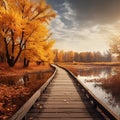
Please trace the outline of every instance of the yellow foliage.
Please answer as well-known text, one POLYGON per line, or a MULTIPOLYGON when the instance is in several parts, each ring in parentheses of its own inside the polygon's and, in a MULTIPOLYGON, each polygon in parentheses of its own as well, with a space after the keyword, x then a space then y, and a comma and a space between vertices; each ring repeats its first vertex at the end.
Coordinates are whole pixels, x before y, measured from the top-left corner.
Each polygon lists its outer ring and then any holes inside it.
POLYGON ((7 59, 9 60, 14 58, 14 60, 13 62, 17 60, 20 55, 21 54, 22 54, 21 57, 25 57, 30 60, 37 61, 41 60, 44 61, 49 61, 49 56, 53 56, 51 52, 51 46, 52 48, 54 42, 52 41, 48 41, 49 31, 46 23, 47 23, 56 15, 51 6, 47 4, 45 0, 41 0, 38 2, 37 2, 30 0, 1 0, 0 3, 0 40, 1 46, 2 44, 5 49, 6 54, 7 52, 7 59))

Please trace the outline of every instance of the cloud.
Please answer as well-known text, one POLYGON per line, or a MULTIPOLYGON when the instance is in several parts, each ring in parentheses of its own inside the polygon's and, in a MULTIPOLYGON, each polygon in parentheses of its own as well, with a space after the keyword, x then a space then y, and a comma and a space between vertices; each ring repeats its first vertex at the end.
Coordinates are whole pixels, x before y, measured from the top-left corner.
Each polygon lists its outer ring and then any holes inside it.
POLYGON ((86 25, 99 24, 97 23, 102 24, 111 23, 117 21, 119 18, 120 20, 120 13, 119 15, 120 7, 120 0, 74 0, 76 1, 70 0, 66 0, 68 1, 71 8, 74 9, 77 15, 76 17, 76 21, 77 19, 82 26, 84 22, 86 25))
POLYGON ((74 20, 74 17, 76 17, 76 13, 70 6, 69 1, 68 3, 67 1, 63 3, 64 14, 63 12, 62 16, 67 20, 70 20, 68 21, 74 20))
POLYGON ((112 35, 117 34, 119 34, 120 26, 120 16, 118 16, 118 14, 120 8, 120 7, 118 8, 120 1, 116 0, 74 0, 76 1, 70 0, 49 0, 53 5, 58 14, 56 18, 52 21, 51 25, 51 29, 53 33, 53 38, 57 39, 56 40, 55 48, 67 50, 80 51, 104 51, 107 49, 109 49, 108 42, 112 35))
POLYGON ((118 22, 115 23, 117 24, 100 25, 101 24, 96 25, 86 28, 86 27, 81 29, 77 26, 75 26, 70 29, 64 24, 60 18, 59 16, 53 23, 54 23, 52 27, 53 28, 54 38, 56 38, 56 42, 57 40, 55 47, 61 49, 67 50, 80 51, 104 51, 110 48, 108 46, 108 42, 110 38, 110 37, 113 33, 117 33, 117 31, 116 27, 118 27, 118 22), (59 27, 56 27, 57 26, 59 27))
POLYGON ((64 2, 60 5, 62 6, 58 5, 62 8, 61 9, 65 12, 61 13, 60 10, 56 18, 52 21, 51 26, 52 31, 54 34, 54 35, 53 38, 54 36, 57 40, 57 41, 61 42, 59 41, 70 41, 76 33, 76 26, 73 22, 73 21, 75 14, 75 13, 71 8, 68 2, 64 2), (71 27, 72 25, 72 29, 68 29, 71 27), (70 24, 67 24, 68 23, 70 24))

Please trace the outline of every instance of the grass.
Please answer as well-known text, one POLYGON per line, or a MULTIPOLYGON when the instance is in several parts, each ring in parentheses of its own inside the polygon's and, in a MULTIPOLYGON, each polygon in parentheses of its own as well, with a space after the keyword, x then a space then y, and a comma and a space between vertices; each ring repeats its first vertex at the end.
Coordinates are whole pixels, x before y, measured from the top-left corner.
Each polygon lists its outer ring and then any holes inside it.
POLYGON ((65 65, 96 65, 99 66, 97 65, 104 66, 120 66, 120 62, 56 62, 56 64, 65 65))
POLYGON ((64 67, 68 69, 72 72, 77 76, 79 73, 78 69, 81 70, 81 69, 83 70, 86 69, 84 70, 89 70, 89 68, 94 68, 98 67, 96 68, 108 67, 112 66, 115 67, 119 67, 120 66, 120 62, 57 62, 59 63, 55 63, 57 64, 64 67))

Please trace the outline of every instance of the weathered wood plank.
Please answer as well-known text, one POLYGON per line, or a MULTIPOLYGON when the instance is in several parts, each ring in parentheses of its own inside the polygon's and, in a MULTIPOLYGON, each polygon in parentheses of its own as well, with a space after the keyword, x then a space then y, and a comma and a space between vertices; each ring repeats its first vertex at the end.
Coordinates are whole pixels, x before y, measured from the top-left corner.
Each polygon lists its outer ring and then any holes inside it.
POLYGON ((39 118, 31 117, 27 120, 104 120, 100 118, 59 118, 61 117, 57 118, 39 118))
POLYGON ((81 93, 80 89, 69 89, 63 88, 65 89, 48 89, 47 87, 46 92, 48 91, 51 92, 65 92, 63 91, 70 92, 76 92, 76 91, 80 93, 80 94, 84 94, 82 93, 81 93))
POLYGON ((45 108, 60 108, 58 109, 62 108, 66 108, 64 109, 69 108, 74 108, 72 109, 77 108, 89 108, 93 109, 94 108, 90 106, 92 105, 87 105, 87 106, 82 104, 80 105, 70 105, 66 104, 62 105, 57 104, 59 105, 54 105, 46 104, 48 105, 44 104, 39 104, 41 105, 34 105, 33 108, 42 108, 40 107, 45 108))
POLYGON ((39 113, 30 113, 26 116, 31 117, 29 116, 40 118, 91 118, 91 115, 94 119, 95 118, 101 117, 97 115, 99 114, 93 113, 92 112, 92 116, 90 113, 46 113, 40 112, 42 113, 37 114, 39 113))
POLYGON ((50 88, 47 88, 47 90, 54 90, 58 91, 56 90, 67 91, 71 91, 69 90, 74 91, 79 91, 81 90, 70 87, 65 88, 63 87, 54 87, 56 88, 52 87, 48 87, 50 88))
MULTIPOLYGON (((83 113, 87 112, 88 114, 88 109, 84 108, 86 109, 82 108, 83 109, 79 108, 65 108, 67 109, 60 108, 62 109, 54 108, 55 109, 51 108, 53 109, 49 108, 45 109, 44 107, 44 109, 36 108, 37 109, 32 109, 31 108, 30 113, 38 113, 42 112, 46 113, 44 112, 49 113, 53 113, 57 112, 58 113, 68 113, 66 112, 71 113, 81 113, 85 112, 83 113)), ((93 109, 89 109, 89 113, 93 112, 97 112, 93 109)))
POLYGON ((71 94, 62 93, 58 94, 59 93, 54 94, 54 93, 49 94, 45 93, 45 94, 41 96, 44 97, 44 96, 47 97, 60 97, 64 96, 65 97, 80 97, 79 94, 76 93, 74 94, 69 93, 71 94))
POLYGON ((83 104, 88 105, 92 105, 88 102, 84 103, 81 101, 73 101, 75 102, 71 101, 73 102, 66 101, 58 102, 60 101, 56 102, 52 101, 53 102, 45 101, 47 102, 41 101, 39 101, 34 104, 40 105, 38 104, 50 105, 59 105, 57 104, 62 105, 67 105, 65 104, 70 105, 85 105, 83 104))
MULTIPOLYGON (((72 99, 73 97, 73 95, 64 95, 60 94, 62 95, 43 95, 42 98, 46 98, 50 97, 48 98, 61 99, 68 99, 66 98, 72 99)), ((76 95, 75 94, 74 99, 77 99, 78 98, 79 100, 80 96, 76 95)))
MULTIPOLYGON (((62 94, 65 94, 63 93, 68 94, 77 94, 75 93, 80 94, 75 91, 60 91, 62 90, 56 91, 47 91, 47 90, 43 93, 46 94, 58 94, 58 92, 62 94)), ((81 92, 81 94, 82 94, 82 93, 81 92)))
POLYGON ((58 101, 73 101, 77 102, 78 101, 82 101, 83 102, 84 100, 84 103, 89 100, 85 98, 86 99, 81 99, 69 98, 40 98, 39 100, 44 102, 49 101, 55 102, 58 101))

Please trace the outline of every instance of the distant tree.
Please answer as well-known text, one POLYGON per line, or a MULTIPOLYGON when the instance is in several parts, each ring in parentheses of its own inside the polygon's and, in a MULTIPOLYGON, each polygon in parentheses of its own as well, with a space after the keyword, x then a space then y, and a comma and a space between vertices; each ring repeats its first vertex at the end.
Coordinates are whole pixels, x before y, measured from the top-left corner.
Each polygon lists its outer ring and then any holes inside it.
POLYGON ((90 63, 91 62, 95 62, 96 60, 95 56, 95 52, 89 52, 90 63))
POLYGON ((68 57, 68 52, 64 52, 63 57, 63 61, 65 62, 69 62, 68 57))
POLYGON ((110 51, 106 51, 103 56, 105 57, 103 57, 105 62, 109 61, 110 63, 112 60, 112 55, 110 51))
POLYGON ((54 61, 57 62, 58 62, 58 49, 54 49, 53 51, 54 55, 54 61))
POLYGON ((87 59, 86 52, 81 52, 80 55, 80 62, 87 62, 87 59))
POLYGON ((79 62, 79 58, 80 60, 79 55, 79 54, 80 53, 76 52, 74 54, 74 60, 75 62, 79 62))
POLYGON ((112 38, 110 42, 110 50, 112 54, 116 54, 119 61, 120 61, 120 36, 116 36, 112 38))
POLYGON ((102 56, 101 51, 100 53, 99 51, 95 53, 95 61, 100 62, 102 61, 102 56))
POLYGON ((75 61, 74 60, 74 52, 72 51, 67 52, 68 56, 66 57, 68 57, 68 61, 71 62, 75 61))
POLYGON ((64 58, 63 60, 64 56, 64 51, 59 51, 58 60, 60 62, 64 62, 64 58))

